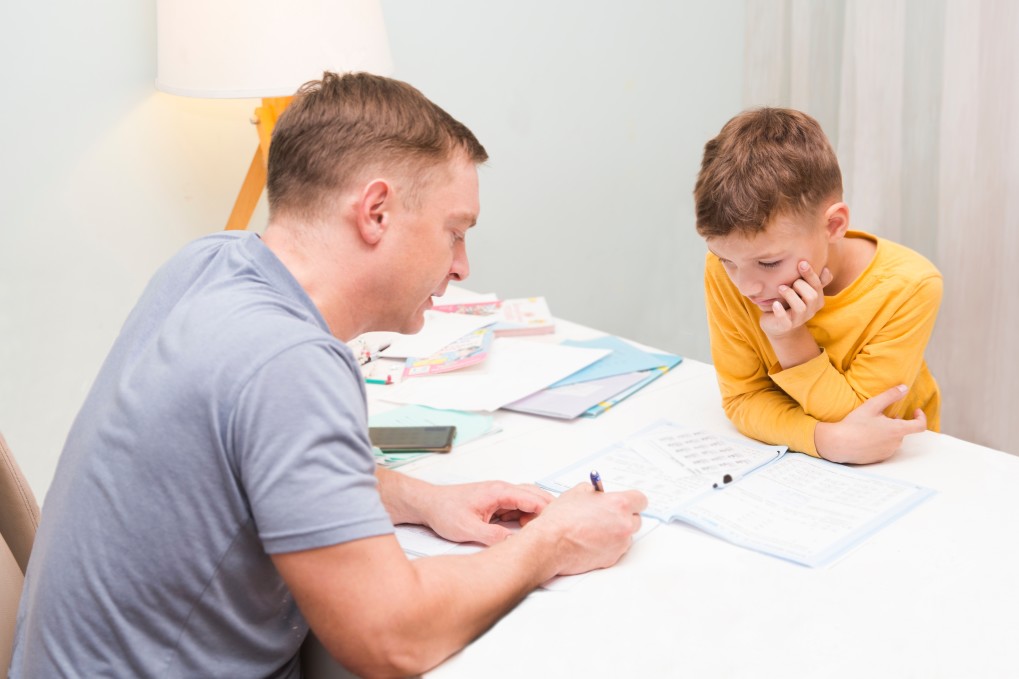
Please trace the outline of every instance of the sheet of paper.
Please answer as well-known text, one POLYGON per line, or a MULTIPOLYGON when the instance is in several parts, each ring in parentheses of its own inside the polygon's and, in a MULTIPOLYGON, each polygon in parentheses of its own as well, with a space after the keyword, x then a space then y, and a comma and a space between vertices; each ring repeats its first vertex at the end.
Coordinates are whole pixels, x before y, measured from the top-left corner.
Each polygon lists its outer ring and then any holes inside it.
POLYGON ((572 419, 578 417, 594 406, 618 394, 646 378, 644 373, 621 374, 596 380, 573 383, 564 386, 548 388, 518 401, 505 405, 504 409, 520 412, 567 419, 572 419))
POLYGON ((599 361, 557 382, 553 387, 559 387, 586 381, 646 370, 665 365, 660 356, 642 350, 617 337, 605 336, 587 340, 565 340, 563 345, 607 349, 612 352, 599 361))
MULTIPOLYGON (((447 540, 439 536, 426 526, 401 524, 395 527, 395 534, 401 547, 406 554, 413 557, 425 557, 445 555, 471 554, 486 549, 483 545, 476 543, 458 543, 447 540)), ((566 591, 590 573, 556 576, 542 584, 540 588, 552 591, 566 591)), ((633 538, 635 543, 660 525, 658 521, 651 519, 644 519, 640 528, 633 538)), ((512 523, 506 526, 515 531, 520 529, 519 524, 512 523)))
POLYGON ((389 358, 427 357, 435 354, 458 339, 479 329, 494 324, 494 318, 480 316, 426 311, 424 325, 421 331, 412 335, 395 334, 390 345, 379 353, 380 357, 389 358))
POLYGON ((482 363, 453 372, 406 380, 398 385, 387 387, 378 396, 387 401, 418 404, 443 409, 475 411, 492 411, 541 390, 559 379, 580 369, 606 355, 606 350, 577 348, 520 339, 498 338, 493 342, 488 359, 482 363))
POLYGON ((561 492, 588 479, 591 469, 598 469, 607 490, 634 489, 642 491, 650 499, 646 515, 668 521, 682 505, 711 489, 715 483, 722 483, 726 473, 735 478, 782 455, 786 448, 732 440, 667 421, 660 421, 609 447, 539 481, 539 485, 555 492, 561 492))
POLYGON ((749 475, 720 491, 710 493, 682 511, 682 519, 737 544, 811 566, 824 565, 881 527, 928 497, 933 491, 897 480, 880 477, 797 453, 788 456, 749 475))

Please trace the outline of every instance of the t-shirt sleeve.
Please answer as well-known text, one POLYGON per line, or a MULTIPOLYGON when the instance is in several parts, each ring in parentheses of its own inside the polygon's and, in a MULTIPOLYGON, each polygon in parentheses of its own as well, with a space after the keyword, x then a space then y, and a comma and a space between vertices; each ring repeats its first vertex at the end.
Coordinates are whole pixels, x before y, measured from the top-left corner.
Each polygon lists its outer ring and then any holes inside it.
POLYGON ((799 404, 779 388, 769 376, 758 350, 754 348, 736 320, 741 318, 744 324, 751 322, 743 317, 745 313, 725 284, 725 275, 713 254, 709 254, 705 272, 706 303, 712 355, 721 394, 723 408, 729 418, 740 432, 747 436, 773 445, 786 445, 795 450, 817 456, 813 436, 817 420, 807 415, 799 404))
POLYGON ((287 349, 257 368, 241 388, 231 421, 229 449, 259 534, 267 553, 282 553, 316 548, 393 532, 393 526, 377 491, 374 459, 367 436, 365 399, 358 369, 338 348, 325 341, 310 341, 287 349))
MULTIPOLYGON (((898 384, 913 385, 922 369, 924 352, 934 326, 942 295, 941 277, 931 275, 894 294, 873 295, 871 314, 875 316, 881 312, 880 305, 896 304, 895 310, 853 359, 844 372, 833 366, 826 352, 803 364, 786 369, 774 365, 769 375, 782 389, 803 406, 805 412, 821 421, 834 422, 841 420, 866 400, 898 384)), ((904 417, 911 402, 905 399, 891 406, 886 414, 893 417, 904 417)))

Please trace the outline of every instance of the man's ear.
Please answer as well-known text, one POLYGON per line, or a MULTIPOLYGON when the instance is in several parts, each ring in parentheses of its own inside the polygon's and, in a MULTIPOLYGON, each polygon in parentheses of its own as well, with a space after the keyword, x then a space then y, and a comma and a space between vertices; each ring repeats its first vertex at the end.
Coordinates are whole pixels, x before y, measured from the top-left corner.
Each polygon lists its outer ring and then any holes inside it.
POLYGON ((375 179, 368 183, 363 190, 357 205, 356 224, 361 237, 368 245, 374 245, 379 242, 389 225, 390 212, 393 202, 393 193, 392 186, 384 179, 375 179))
POLYGON ((829 241, 834 241, 844 237, 849 227, 849 209, 846 203, 840 201, 829 206, 825 212, 825 220, 829 241))

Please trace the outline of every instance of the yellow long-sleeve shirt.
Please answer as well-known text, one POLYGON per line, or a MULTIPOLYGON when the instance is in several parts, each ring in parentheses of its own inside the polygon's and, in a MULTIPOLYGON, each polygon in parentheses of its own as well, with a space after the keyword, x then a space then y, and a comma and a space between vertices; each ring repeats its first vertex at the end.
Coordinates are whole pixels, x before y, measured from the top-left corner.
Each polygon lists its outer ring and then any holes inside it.
POLYGON ((759 323, 762 311, 736 289, 716 256, 708 252, 705 273, 706 301, 713 358, 725 411, 738 430, 750 437, 817 456, 813 432, 818 421, 837 422, 867 399, 901 383, 909 387, 908 395, 885 412, 891 417, 911 416, 918 407, 925 412, 929 429, 939 431, 940 393, 923 357, 942 297, 942 276, 930 261, 905 246, 861 232, 848 231, 846 238, 865 238, 876 242, 876 251, 870 264, 854 282, 834 296, 825 296, 825 306, 806 324, 822 352, 806 363, 783 370, 759 323))

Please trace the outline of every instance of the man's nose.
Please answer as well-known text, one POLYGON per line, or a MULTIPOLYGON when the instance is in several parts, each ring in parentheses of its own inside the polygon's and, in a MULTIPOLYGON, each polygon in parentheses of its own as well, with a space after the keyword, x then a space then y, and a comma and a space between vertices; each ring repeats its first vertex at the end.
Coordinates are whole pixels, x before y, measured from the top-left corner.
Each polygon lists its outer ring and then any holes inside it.
POLYGON ((463 281, 469 277, 470 267, 465 247, 461 246, 457 251, 450 269, 450 279, 458 281, 463 281))

